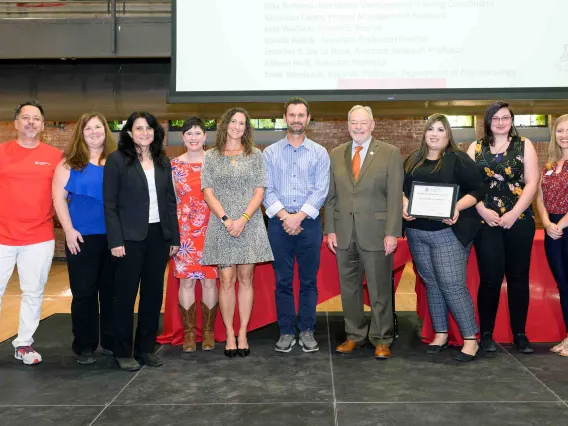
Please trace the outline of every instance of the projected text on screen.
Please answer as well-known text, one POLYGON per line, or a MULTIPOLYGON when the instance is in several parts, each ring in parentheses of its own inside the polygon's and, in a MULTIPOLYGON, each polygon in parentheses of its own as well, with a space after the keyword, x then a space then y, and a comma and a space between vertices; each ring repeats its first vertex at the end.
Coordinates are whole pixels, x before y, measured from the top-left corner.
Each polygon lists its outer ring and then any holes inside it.
POLYGON ((178 0, 176 7, 175 72, 175 92, 331 91, 366 90, 511 88, 568 87, 568 34, 563 23, 568 12, 568 1, 554 0, 529 1, 507 0, 251 0, 240 2, 210 0, 203 2, 178 0), (202 45, 204 39, 211 48, 206 56, 195 44, 202 45))

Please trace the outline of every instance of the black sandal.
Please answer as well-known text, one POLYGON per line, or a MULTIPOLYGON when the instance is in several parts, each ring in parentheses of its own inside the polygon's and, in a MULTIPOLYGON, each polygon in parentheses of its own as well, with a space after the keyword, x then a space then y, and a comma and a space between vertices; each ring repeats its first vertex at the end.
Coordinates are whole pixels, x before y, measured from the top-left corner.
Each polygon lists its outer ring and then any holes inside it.
MULTIPOLYGON (((460 351, 458 355, 456 356, 456 360, 462 362, 469 362, 474 360, 479 352, 479 342, 478 344, 478 349, 476 353, 477 354, 472 355, 468 354, 465 353, 460 351)), ((471 337, 473 338, 463 338, 463 340, 475 340, 477 341, 476 337, 471 337)))

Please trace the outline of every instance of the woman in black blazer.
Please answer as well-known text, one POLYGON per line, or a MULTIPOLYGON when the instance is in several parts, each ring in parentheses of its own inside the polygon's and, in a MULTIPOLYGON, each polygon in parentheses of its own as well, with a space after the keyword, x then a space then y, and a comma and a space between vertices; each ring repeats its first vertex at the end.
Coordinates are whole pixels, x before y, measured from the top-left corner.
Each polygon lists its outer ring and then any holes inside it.
POLYGON ((153 115, 146 112, 134 112, 127 120, 121 131, 117 150, 108 157, 104 172, 103 191, 108 243, 115 260, 114 299, 113 309, 115 334, 114 357, 120 368, 129 371, 136 371, 144 364, 154 367, 162 366, 162 361, 153 352, 162 302, 164 275, 169 256, 175 255, 179 247, 180 241, 176 209, 176 199, 172 181, 171 167, 163 149, 164 130, 153 115), (140 296, 137 327, 134 348, 132 342, 134 305, 140 285, 140 296))

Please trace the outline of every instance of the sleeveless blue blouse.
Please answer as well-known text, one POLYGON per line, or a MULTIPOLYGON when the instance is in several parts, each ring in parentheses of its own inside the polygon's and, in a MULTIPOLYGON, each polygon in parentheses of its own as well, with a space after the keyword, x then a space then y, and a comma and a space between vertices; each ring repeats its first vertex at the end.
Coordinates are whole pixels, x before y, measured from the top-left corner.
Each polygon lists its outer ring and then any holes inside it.
POLYGON ((103 176, 104 166, 97 166, 89 162, 85 169, 80 171, 72 169, 70 171, 70 176, 65 189, 68 193, 68 198, 69 202, 68 207, 73 226, 77 231, 84 235, 106 234, 106 227, 104 217, 103 190, 103 176))

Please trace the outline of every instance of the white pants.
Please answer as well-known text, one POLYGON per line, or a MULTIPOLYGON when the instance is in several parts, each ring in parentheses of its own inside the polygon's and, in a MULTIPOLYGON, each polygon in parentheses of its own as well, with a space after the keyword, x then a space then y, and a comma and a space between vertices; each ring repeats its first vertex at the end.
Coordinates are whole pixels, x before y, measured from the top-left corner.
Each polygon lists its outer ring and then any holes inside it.
POLYGON ((39 324, 44 290, 54 254, 55 240, 24 246, 12 246, 0 245, 0 303, 15 265, 17 265, 22 295, 20 309, 18 336, 12 343, 14 347, 31 345, 34 341, 33 336, 39 324))

